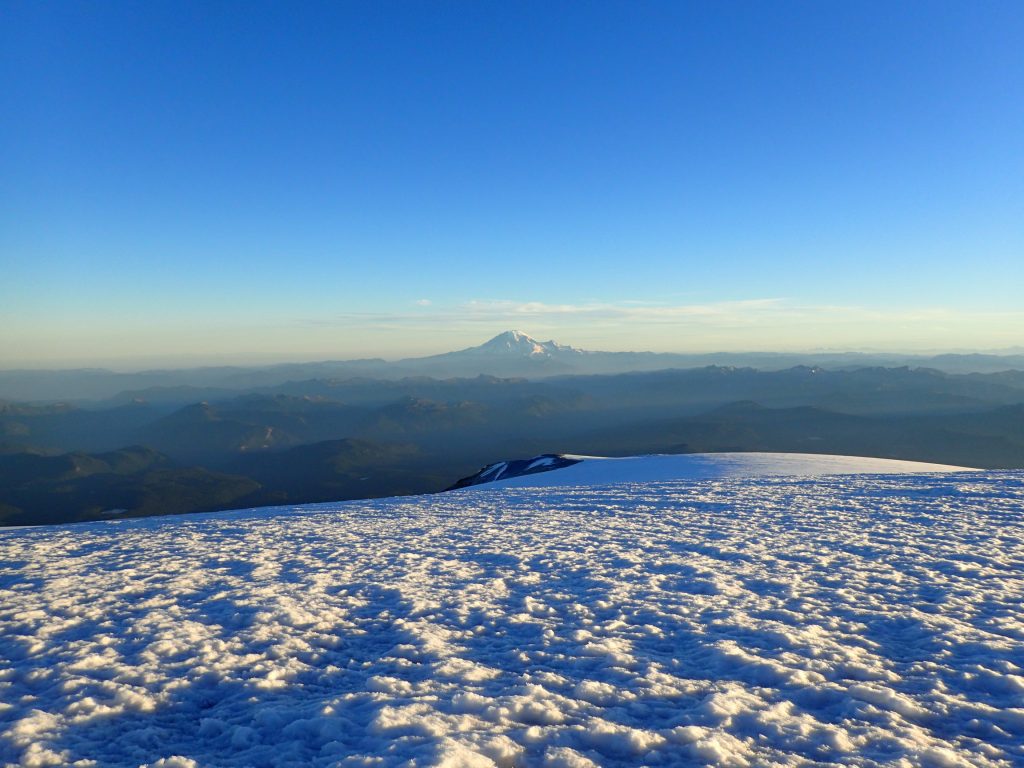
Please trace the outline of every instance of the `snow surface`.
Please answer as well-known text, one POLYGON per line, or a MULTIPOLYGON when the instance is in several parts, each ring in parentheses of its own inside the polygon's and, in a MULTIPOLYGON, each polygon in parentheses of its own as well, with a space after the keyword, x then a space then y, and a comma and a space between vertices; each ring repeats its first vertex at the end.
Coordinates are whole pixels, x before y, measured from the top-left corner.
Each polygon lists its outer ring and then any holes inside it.
POLYGON ((454 766, 795 765, 1008 766, 1024 762, 1024 472, 693 479, 575 488, 476 488, 430 496, 0 532, 0 764, 121 766, 420 765, 454 766))
POLYGON ((879 458, 818 454, 751 452, 734 453, 670 454, 635 456, 618 458, 566 455, 568 459, 579 459, 580 463, 537 474, 502 479, 482 487, 552 487, 605 485, 613 483, 667 481, 681 479, 710 479, 777 476, 817 476, 839 474, 886 474, 899 473, 977 471, 967 467, 879 458))

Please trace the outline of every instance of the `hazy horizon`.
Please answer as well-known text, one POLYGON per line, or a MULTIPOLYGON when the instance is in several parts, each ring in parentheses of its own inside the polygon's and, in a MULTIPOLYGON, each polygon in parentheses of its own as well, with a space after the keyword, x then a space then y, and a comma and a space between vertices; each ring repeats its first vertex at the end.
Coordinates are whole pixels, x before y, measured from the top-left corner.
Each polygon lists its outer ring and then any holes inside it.
POLYGON ((507 331, 519 331, 540 341, 551 341, 591 352, 653 352, 661 354, 692 355, 722 354, 729 355, 828 355, 837 354, 921 357, 949 354, 1016 355, 1024 353, 1024 346, 1014 346, 983 348, 955 347, 908 349, 899 348, 853 347, 759 348, 652 349, 641 346, 617 348, 581 345, 573 340, 533 333, 520 328, 510 328, 494 331, 455 346, 424 350, 413 350, 406 354, 383 354, 302 356, 292 352, 270 352, 259 355, 242 353, 201 355, 136 355, 120 358, 95 358, 69 359, 62 362, 32 361, 0 365, 0 371, 27 370, 44 371, 102 369, 122 373, 139 372, 149 370, 172 370, 207 367, 250 367, 372 359, 380 359, 391 362, 457 351, 477 346, 507 331))

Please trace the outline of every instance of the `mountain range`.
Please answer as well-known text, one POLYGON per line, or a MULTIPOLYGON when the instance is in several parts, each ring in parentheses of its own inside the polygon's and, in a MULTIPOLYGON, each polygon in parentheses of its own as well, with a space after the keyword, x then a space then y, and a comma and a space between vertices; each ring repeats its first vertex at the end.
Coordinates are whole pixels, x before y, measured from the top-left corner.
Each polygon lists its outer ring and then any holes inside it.
POLYGON ((767 371, 802 366, 841 369, 868 367, 925 367, 949 373, 990 373, 1024 368, 1024 354, 961 354, 915 355, 880 353, 774 353, 770 352, 679 354, 673 353, 588 351, 550 341, 540 341, 520 331, 508 330, 477 346, 442 354, 396 360, 368 359, 281 364, 268 366, 230 366, 140 371, 127 373, 100 369, 38 370, 0 370, 0 399, 39 402, 105 400, 125 393, 156 388, 167 390, 183 387, 213 391, 249 391, 303 380, 369 378, 385 381, 420 376, 439 378, 489 376, 540 379, 569 375, 608 374, 717 366, 749 367, 767 371))
POLYGON ((388 376, 371 376, 373 361, 356 361, 357 376, 342 363, 280 366, 266 369, 203 369, 135 374, 46 372, 28 402, 0 401, 0 524, 29 524, 438 492, 486 465, 516 457, 564 453, 615 456, 649 453, 685 454, 728 451, 850 454, 989 468, 1024 467, 1024 371, 951 373, 927 367, 842 365, 797 365, 786 368, 722 365, 665 367, 674 356, 584 351, 510 330, 479 346, 440 355, 388 363, 388 376), (46 402, 47 386, 64 387, 71 399, 46 402), (616 373, 591 372, 615 363, 616 373))

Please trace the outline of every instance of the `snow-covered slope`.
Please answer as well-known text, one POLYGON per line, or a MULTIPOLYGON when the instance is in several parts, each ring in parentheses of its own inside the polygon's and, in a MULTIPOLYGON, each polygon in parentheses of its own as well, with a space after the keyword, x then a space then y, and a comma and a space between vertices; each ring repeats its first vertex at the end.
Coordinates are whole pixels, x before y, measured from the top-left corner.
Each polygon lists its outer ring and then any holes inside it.
POLYGON ((585 354, 584 352, 569 346, 559 344, 551 340, 542 342, 518 330, 510 330, 499 334, 481 345, 448 354, 453 355, 498 355, 533 358, 562 356, 573 357, 585 354))
POLYGON ((540 487, 605 485, 619 483, 639 483, 681 480, 783 476, 818 476, 838 474, 894 474, 971 471, 971 468, 910 461, 864 457, 814 454, 745 452, 638 456, 617 458, 578 456, 565 456, 580 461, 554 470, 515 477, 501 478, 501 472, 493 472, 499 479, 480 487, 540 487))
POLYGON ((394 363, 401 369, 411 374, 449 377, 454 376, 477 376, 483 374, 510 377, 528 376, 548 376, 580 372, 577 364, 592 357, 591 353, 551 341, 539 341, 520 331, 511 330, 501 333, 480 345, 460 350, 425 357, 407 358, 394 363))
POLYGON ((0 532, 0 764, 127 766, 447 766, 804 765, 1009 766, 1024 762, 1024 472, 680 479, 573 488, 481 488, 431 496, 0 532))

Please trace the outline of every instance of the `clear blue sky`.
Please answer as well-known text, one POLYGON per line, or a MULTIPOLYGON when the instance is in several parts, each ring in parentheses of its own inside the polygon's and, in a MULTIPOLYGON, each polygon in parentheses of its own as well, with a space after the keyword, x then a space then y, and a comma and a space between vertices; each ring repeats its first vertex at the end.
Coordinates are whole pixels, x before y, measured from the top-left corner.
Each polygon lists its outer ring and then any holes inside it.
POLYGON ((1024 343, 1024 2, 983 2, 392 2, 25 2, 0 4, 0 365, 329 358, 435 352, 476 343, 510 326, 579 346, 610 349, 995 348, 1024 343))

